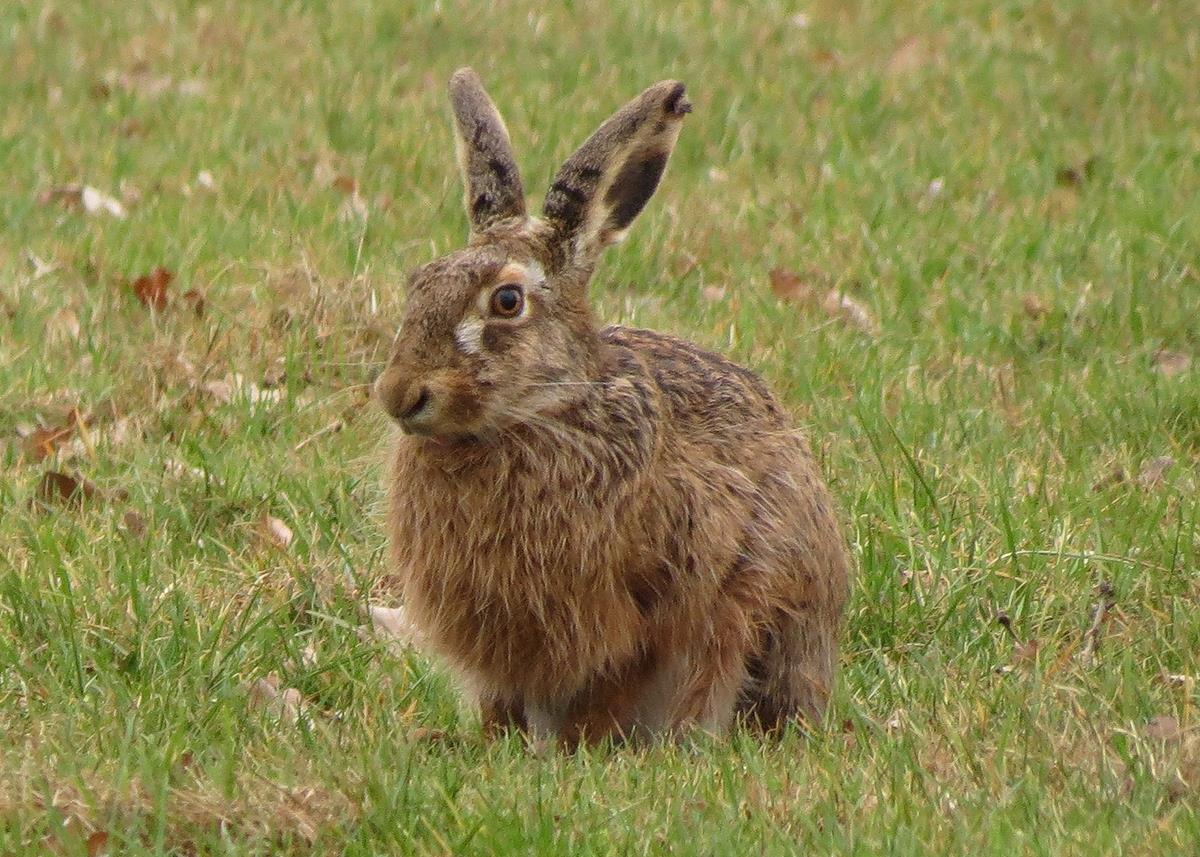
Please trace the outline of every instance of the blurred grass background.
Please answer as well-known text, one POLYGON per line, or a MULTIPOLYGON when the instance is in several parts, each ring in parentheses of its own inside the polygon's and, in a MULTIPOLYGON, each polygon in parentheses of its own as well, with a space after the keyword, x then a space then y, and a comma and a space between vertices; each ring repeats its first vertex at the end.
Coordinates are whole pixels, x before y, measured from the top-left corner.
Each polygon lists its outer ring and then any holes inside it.
POLYGON ((261 853, 319 851, 429 853, 1192 853, 1200 835, 1197 717, 1200 382, 1200 18, 1188 2, 1039 2, 573 3, 109 3, 16 1, 0 15, 0 439, 0 849, 7 853, 261 853), (405 271, 461 243, 465 230, 443 86, 461 64, 476 66, 506 118, 530 193, 539 198, 558 164, 613 110, 654 80, 682 78, 694 105, 661 191, 597 275, 592 295, 604 319, 679 332, 758 369, 810 432, 842 507, 859 569, 836 704, 826 731, 762 746, 747 736, 680 747, 539 759, 515 741, 485 746, 437 668, 364 631, 364 606, 388 592, 379 506, 389 426, 365 399, 398 322, 405 271), (43 474, 85 481, 96 494, 78 509, 43 474), (856 324, 811 296, 833 292, 862 308, 871 324, 856 324), (144 275, 170 272, 159 307, 144 275))

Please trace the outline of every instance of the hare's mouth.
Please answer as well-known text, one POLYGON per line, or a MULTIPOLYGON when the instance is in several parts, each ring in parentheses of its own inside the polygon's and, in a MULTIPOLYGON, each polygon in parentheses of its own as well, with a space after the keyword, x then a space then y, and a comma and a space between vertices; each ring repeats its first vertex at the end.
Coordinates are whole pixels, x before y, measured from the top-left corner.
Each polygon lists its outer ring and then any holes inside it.
POLYGON ((437 449, 455 449, 475 446, 481 441, 477 435, 463 434, 439 435, 435 434, 426 434, 418 436, 421 442, 437 449))

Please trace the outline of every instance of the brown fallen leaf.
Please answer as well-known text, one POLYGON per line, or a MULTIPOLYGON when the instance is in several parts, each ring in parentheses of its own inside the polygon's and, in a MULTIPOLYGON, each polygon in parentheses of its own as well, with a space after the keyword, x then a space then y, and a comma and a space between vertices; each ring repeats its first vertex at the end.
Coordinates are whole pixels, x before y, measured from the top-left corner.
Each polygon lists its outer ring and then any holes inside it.
POLYGON ((1143 730, 1144 737, 1167 744, 1172 744, 1180 742, 1183 736, 1183 732, 1177 719, 1170 715, 1156 715, 1149 720, 1143 730))
POLYGON ((771 289, 776 296, 787 301, 801 303, 809 301, 813 294, 813 289, 797 273, 777 266, 769 271, 769 278, 771 289))
POLYGON ((271 364, 264 372, 262 379, 261 386, 266 389, 273 389, 281 386, 286 379, 286 367, 282 359, 280 359, 271 364))
POLYGON ((194 288, 190 288, 181 295, 182 299, 192 310, 196 317, 203 317, 206 310, 206 299, 204 293, 194 288))
POLYGON ((288 548, 293 539, 293 533, 289 526, 280 519, 269 515, 264 515, 260 520, 259 525, 260 533, 267 542, 282 550, 288 548))
POLYGON ((146 124, 134 117, 126 117, 118 126, 118 133, 123 137, 141 137, 146 135, 149 129, 146 124))
POLYGON ((1078 187, 1094 176, 1099 160, 1098 156, 1090 156, 1082 164, 1065 166, 1056 171, 1056 183, 1061 186, 1068 187, 1078 187))
POLYGON ((24 255, 29 264, 32 269, 32 279, 37 280, 59 269, 60 266, 56 263, 46 261, 40 258, 37 254, 30 250, 26 250, 24 255))
POLYGON ((699 267, 700 261, 699 257, 694 254, 685 251, 676 256, 672 261, 672 273, 678 279, 682 279, 699 267))
POLYGON ((811 66, 828 70, 836 69, 842 65, 842 59, 840 55, 834 51, 821 47, 817 47, 812 50, 810 56, 811 66))
POLYGON ((367 201, 356 190, 348 195, 339 208, 338 217, 339 221, 350 223, 358 221, 364 222, 369 218, 370 210, 367 201))
POLYGON ((358 191, 358 184, 353 177, 345 174, 338 174, 331 180, 331 187, 348 195, 355 195, 358 191))
POLYGON ((417 645, 421 636, 419 631, 409 618, 404 607, 390 608, 375 606, 369 606, 369 617, 376 634, 393 640, 401 645, 417 645))
POLYGON ((46 504, 55 504, 73 508, 80 508, 85 503, 104 499, 104 494, 97 486, 82 477, 57 471, 46 471, 42 476, 35 494, 36 499, 46 504))
MULTIPOLYGON (((206 470, 189 465, 176 459, 169 459, 164 462, 163 468, 166 475, 178 480, 191 479, 206 481, 210 480, 210 475, 206 470)), ((217 484, 221 484, 219 479, 212 479, 217 484)))
POLYGON ((99 82, 92 87, 94 96, 98 94, 108 94, 119 90, 132 95, 153 99, 172 92, 182 96, 195 96, 202 95, 206 88, 204 81, 192 78, 177 80, 169 74, 156 74, 142 63, 128 70, 109 69, 99 82))
POLYGON ((285 391, 279 388, 271 389, 263 389, 252 382, 248 381, 239 373, 232 373, 221 379, 208 381, 203 384, 203 390, 218 401, 224 404, 229 404, 242 397, 253 404, 272 403, 278 402, 284 397, 285 391))
POLYGON ((122 520, 125 531, 136 538, 141 538, 145 536, 148 530, 148 525, 144 517, 136 511, 129 510, 124 513, 122 520))
POLYGON ((1012 662, 1016 664, 1027 664, 1036 661, 1037 655, 1040 649, 1040 642, 1035 639, 1031 639, 1013 646, 1012 662))
POLYGON ((772 291, 777 297, 792 303, 817 309, 832 317, 840 319, 865 332, 875 336, 879 333, 879 325, 865 306, 839 289, 830 289, 818 298, 818 291, 797 273, 777 266, 769 271, 769 280, 772 291))
POLYGON ((1174 377, 1190 370, 1192 363, 1192 358, 1188 355, 1183 353, 1160 348, 1153 355, 1152 362, 1155 369, 1165 377, 1174 377))
POLYGON ((911 36, 902 40, 893 52, 886 65, 886 73, 890 76, 897 76, 907 74, 917 70, 928 64, 932 58, 932 52, 930 47, 922 38, 911 36))
POLYGON ((829 315, 843 318, 864 332, 873 335, 879 335, 879 326, 868 310, 859 302, 847 295, 836 290, 830 290, 823 299, 821 306, 829 315))
POLYGON ((104 854, 108 854, 108 847, 109 835, 107 831, 101 830, 97 830, 90 835, 86 842, 86 852, 89 857, 99 857, 104 854))
POLYGON ((1114 486, 1125 483, 1128 479, 1127 475, 1123 467, 1119 465, 1113 465, 1106 474, 1095 482, 1092 486, 1093 492, 1098 492, 1114 486))
POLYGON ((280 681, 277 675, 273 673, 244 686, 247 692, 248 702, 252 707, 265 711, 291 723, 295 723, 299 718, 303 704, 303 697, 299 690, 292 688, 280 689, 280 681))
POLYGON ((1035 320, 1040 319, 1049 313, 1050 307, 1042 298, 1035 294, 1030 293, 1023 296, 1022 301, 1022 307, 1026 316, 1035 320))
POLYGON ((73 436, 75 429, 75 425, 65 425, 51 428, 40 428, 36 429, 24 439, 24 454, 30 460, 36 462, 41 461, 55 454, 59 448, 73 436))
POLYGON ((1161 675, 1162 680, 1169 686, 1179 688, 1191 688, 1196 682, 1196 676, 1187 674, 1175 673, 1165 673, 1161 675))
POLYGON ((118 219, 124 219, 127 213, 123 204, 118 200, 89 185, 78 183, 71 183, 52 187, 39 194, 38 201, 43 205, 56 202, 77 210, 81 210, 90 215, 105 213, 118 219))
POLYGON ((1139 485, 1146 489, 1153 489, 1162 484, 1164 476, 1167 470, 1174 465, 1175 461, 1171 456, 1160 456, 1143 462, 1137 478, 1139 485))
POLYGON ((138 277, 130 284, 134 294, 143 305, 160 311, 166 308, 169 299, 168 287, 174 278, 174 273, 160 266, 149 273, 138 277))
POLYGON ((63 308, 56 312, 48 321, 47 330, 52 340, 64 340, 75 341, 79 339, 81 332, 81 326, 77 315, 71 308, 63 308))

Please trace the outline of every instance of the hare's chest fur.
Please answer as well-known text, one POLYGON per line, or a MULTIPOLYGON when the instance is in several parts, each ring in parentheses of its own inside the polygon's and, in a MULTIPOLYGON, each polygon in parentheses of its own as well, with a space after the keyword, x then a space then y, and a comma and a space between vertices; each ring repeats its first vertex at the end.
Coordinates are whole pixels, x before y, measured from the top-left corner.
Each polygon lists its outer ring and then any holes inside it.
POLYGON ((641 617, 636 599, 611 571, 651 561, 662 535, 646 505, 640 475, 652 450, 644 439, 617 455, 592 449, 587 428, 578 428, 565 438, 569 450, 544 459, 520 443, 487 451, 473 450, 460 457, 427 454, 420 441, 402 440, 396 454, 391 502, 393 552, 403 575, 406 606, 438 652, 478 683, 494 687, 519 687, 532 696, 548 696, 563 688, 581 684, 613 660, 628 656, 637 645, 641 617))

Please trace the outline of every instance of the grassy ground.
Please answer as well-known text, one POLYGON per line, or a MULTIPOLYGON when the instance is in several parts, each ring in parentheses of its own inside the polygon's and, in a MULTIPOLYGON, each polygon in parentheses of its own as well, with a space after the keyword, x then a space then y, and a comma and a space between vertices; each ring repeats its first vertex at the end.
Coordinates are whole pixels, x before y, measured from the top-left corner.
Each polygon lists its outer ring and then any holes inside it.
POLYGON ((1193 853, 1200 836, 1200 502, 1200 30, 1190 3, 1106 0, 751 4, 527 3, 238 3, 15 2, 0 15, 0 437, 0 853, 232 853, 321 850, 354 853, 1193 853), (660 195, 601 271, 592 292, 604 318, 683 333, 759 369, 811 433, 841 504, 859 570, 845 635, 841 684, 827 730, 765 747, 745 736, 684 747, 536 758, 515 742, 484 745, 441 674, 364 630, 363 607, 387 589, 379 506, 388 424, 365 399, 397 322, 405 270, 457 244, 464 233, 443 92, 448 73, 468 61, 479 69, 505 113, 533 191, 607 113, 650 82, 672 75, 688 81, 694 108, 660 195), (821 300, 832 289, 870 314, 861 324, 821 300), (87 501, 63 495, 85 478, 87 501))

